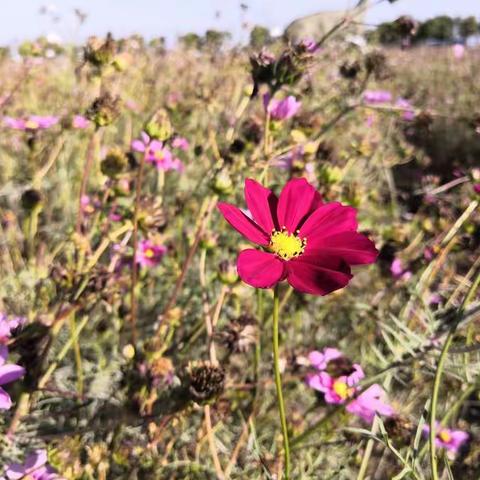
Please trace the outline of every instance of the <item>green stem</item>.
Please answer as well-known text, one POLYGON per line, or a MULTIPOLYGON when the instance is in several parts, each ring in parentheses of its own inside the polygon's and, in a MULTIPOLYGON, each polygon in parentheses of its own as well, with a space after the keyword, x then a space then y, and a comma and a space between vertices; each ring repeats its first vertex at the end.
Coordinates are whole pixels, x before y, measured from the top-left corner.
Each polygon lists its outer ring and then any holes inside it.
POLYGON ((435 441, 436 437, 436 411, 438 402, 439 392, 444 365, 447 357, 448 351, 452 343, 458 325, 462 318, 462 314, 465 308, 475 293, 480 283, 480 274, 479 272, 457 313, 457 317, 454 322, 450 330, 441 352, 436 370, 432 394, 429 423, 429 448, 432 480, 439 480, 435 441))
POLYGON ((285 480, 289 480, 290 476, 290 451, 286 418, 284 401, 283 397, 281 379, 279 359, 279 330, 278 326, 279 320, 279 289, 277 284, 274 289, 273 327, 273 344, 274 366, 275 381, 278 404, 278 407, 282 430, 283 442, 284 446, 285 464, 284 470, 285 476, 285 480))

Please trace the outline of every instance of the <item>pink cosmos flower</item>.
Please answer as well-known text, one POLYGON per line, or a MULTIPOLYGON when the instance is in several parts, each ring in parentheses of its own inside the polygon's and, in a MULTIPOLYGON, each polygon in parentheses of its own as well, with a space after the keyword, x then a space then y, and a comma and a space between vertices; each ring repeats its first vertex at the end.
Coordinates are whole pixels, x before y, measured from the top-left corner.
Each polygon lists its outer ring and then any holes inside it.
POLYGON ((285 120, 290 118, 294 116, 299 110, 301 106, 301 102, 296 100, 295 96, 289 96, 285 99, 279 100, 271 98, 269 94, 265 94, 263 97, 263 102, 266 110, 270 115, 273 120, 285 120))
POLYGON ((346 409, 349 412, 361 418, 368 423, 372 422, 376 414, 386 416, 391 416, 395 413, 393 408, 386 402, 386 393, 381 386, 377 384, 374 384, 364 391, 357 397, 347 404, 346 409))
POLYGON ((81 115, 75 115, 73 118, 72 123, 72 127, 75 129, 86 129, 91 123, 87 118, 81 115))
POLYGON ((411 121, 414 120, 415 116, 415 112, 413 107, 411 103, 407 100, 401 97, 399 98, 398 98, 395 105, 403 110, 402 114, 402 118, 407 121, 411 121))
POLYGON ((189 143, 187 139, 183 137, 175 137, 172 142, 172 146, 173 148, 177 148, 181 150, 186 151, 189 149, 189 143))
MULTIPOLYGON (((436 421, 435 434, 435 443, 438 448, 443 448, 453 453, 457 453, 462 444, 464 444, 469 439, 469 434, 463 431, 450 429, 443 427, 436 421)), ((428 437, 430 430, 429 425, 424 425, 423 430, 424 435, 428 437)))
POLYGON ((27 457, 24 464, 22 465, 15 463, 9 465, 5 472, 6 477, 1 477, 0 480, 18 480, 22 479, 37 480, 63 480, 52 467, 48 465, 47 450, 37 450, 27 457))
POLYGON ((357 232, 356 209, 337 202, 323 203, 321 196, 305 178, 294 178, 285 185, 278 199, 271 191, 252 179, 245 180, 245 199, 253 219, 244 214, 239 208, 227 203, 219 203, 218 208, 229 224, 250 241, 261 246, 263 250, 247 249, 240 252, 237 261, 237 268, 239 275, 245 283, 257 288, 269 288, 286 279, 291 286, 301 292, 319 295, 325 295, 347 285, 352 277, 350 265, 369 264, 375 262, 378 252, 373 243, 366 237, 357 232))
POLYGON ((167 248, 163 245, 158 245, 147 239, 139 242, 139 247, 136 253, 136 259, 138 263, 142 266, 147 267, 154 267, 160 263, 167 250, 167 248))
POLYGON ((333 404, 343 404, 355 394, 356 390, 355 386, 364 378, 364 372, 360 365, 350 363, 339 350, 332 348, 326 348, 322 352, 314 351, 310 352, 308 357, 311 364, 317 371, 316 373, 308 374, 306 378, 306 382, 309 387, 324 393, 325 402, 333 404))
POLYGON ((480 183, 478 183, 473 186, 474 192, 480 195, 480 183))
POLYGON ((453 56, 457 59, 461 59, 464 57, 465 53, 466 50, 464 45, 460 44, 454 44, 452 48, 453 56))
POLYGON ((169 149, 165 147, 163 143, 154 139, 152 140, 147 133, 141 131, 141 139, 134 140, 131 145, 132 150, 144 153, 146 161, 155 165, 158 169, 167 171, 170 170, 183 171, 183 164, 178 158, 174 158, 172 153, 169 149))
POLYGON ((392 275, 395 279, 408 280, 412 277, 412 272, 405 268, 401 260, 397 258, 395 258, 392 262, 390 269, 392 275))
POLYGON ((8 317, 5 313, 0 313, 0 344, 6 344, 10 338, 13 331, 26 323, 26 319, 23 317, 8 317))
POLYGON ((388 103, 392 101, 392 96, 391 92, 383 90, 373 91, 375 90, 368 90, 364 92, 363 97, 364 102, 370 104, 375 104, 388 103))
POLYGON ((307 52, 309 53, 313 53, 317 52, 320 48, 315 40, 311 38, 304 38, 297 46, 303 49, 307 52))
POLYGON ((4 117, 4 123, 7 127, 18 130, 36 130, 47 129, 59 122, 59 118, 55 116, 45 116, 31 115, 25 118, 20 118, 4 117))
MULTIPOLYGON (((25 369, 19 365, 11 364, 6 363, 8 356, 8 348, 4 345, 0 345, 0 385, 8 384, 16 380, 25 374, 25 369)), ((0 387, 0 409, 7 410, 11 407, 12 403, 11 399, 9 395, 4 389, 0 387)))

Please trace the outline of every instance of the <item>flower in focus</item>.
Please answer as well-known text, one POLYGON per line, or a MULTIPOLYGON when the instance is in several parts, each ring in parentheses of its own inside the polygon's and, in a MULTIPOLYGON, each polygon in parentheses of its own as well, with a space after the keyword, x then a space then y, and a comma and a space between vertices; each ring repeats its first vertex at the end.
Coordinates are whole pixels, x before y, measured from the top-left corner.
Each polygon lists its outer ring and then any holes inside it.
POLYGON ((75 115, 73 118, 72 123, 72 127, 75 129, 83 129, 88 128, 91 122, 85 117, 81 115, 75 115))
POLYGON ((269 94, 265 94, 263 98, 264 106, 266 110, 270 115, 273 120, 285 120, 293 117, 299 110, 301 106, 301 102, 296 100, 295 96, 289 96, 285 99, 279 100, 271 98, 269 94))
MULTIPOLYGON (((8 348, 4 345, 0 345, 0 385, 8 384, 16 380, 25 374, 25 369, 19 365, 11 364, 6 363, 8 356, 8 348)), ((9 395, 4 389, 0 387, 0 409, 6 410, 10 408, 12 404, 11 399, 9 395)))
POLYGON ((395 413, 393 408, 386 402, 386 393, 381 386, 377 384, 373 384, 345 406, 347 411, 361 418, 368 423, 372 422, 376 414, 389 417, 395 413))
POLYGON ((22 317, 13 317, 9 318, 5 313, 0 313, 0 344, 6 344, 12 335, 12 332, 26 323, 26 318, 22 317))
POLYGON ((368 104, 375 104, 388 103, 392 101, 392 95, 389 91, 379 90, 378 91, 372 90, 368 90, 364 92, 363 97, 364 102, 368 104))
POLYGON ((323 203, 321 196, 305 178, 294 178, 285 185, 278 199, 272 192, 252 179, 247 179, 245 183, 245 199, 252 218, 243 213, 239 208, 227 203, 219 203, 218 208, 229 224, 250 241, 261 246, 263 250, 247 249, 240 252, 237 261, 237 268, 239 275, 244 282, 256 288, 269 288, 286 279, 291 286, 301 292, 319 295, 325 295, 347 285, 352 277, 350 266, 373 263, 379 253, 372 241, 357 231, 356 209, 337 202, 323 203))
MULTIPOLYGON (((443 448, 453 453, 457 453, 460 447, 467 441, 469 437, 468 433, 461 430, 456 430, 450 429, 443 427, 436 421, 435 434, 436 439, 435 441, 437 448, 443 448)), ((429 435, 430 429, 428 425, 424 425, 423 430, 424 435, 427 436, 429 435)))
POLYGON ((136 260, 141 266, 148 267, 154 267, 158 265, 161 261, 167 250, 166 246, 156 244, 150 240, 146 239, 139 242, 138 249, 136 253, 136 260))
POLYGON ((15 463, 11 464, 6 468, 5 473, 6 477, 2 477, 1 480, 17 480, 21 479, 30 480, 63 480, 52 467, 48 465, 47 450, 37 450, 27 457, 24 464, 22 465, 15 463))
POLYGON ((352 397, 356 391, 355 385, 364 377, 364 373, 360 365, 351 363, 339 350, 332 348, 326 348, 322 352, 316 351, 311 351, 308 357, 311 364, 317 372, 307 375, 306 382, 309 387, 324 393, 325 401, 332 404, 343 404, 347 399, 352 397))

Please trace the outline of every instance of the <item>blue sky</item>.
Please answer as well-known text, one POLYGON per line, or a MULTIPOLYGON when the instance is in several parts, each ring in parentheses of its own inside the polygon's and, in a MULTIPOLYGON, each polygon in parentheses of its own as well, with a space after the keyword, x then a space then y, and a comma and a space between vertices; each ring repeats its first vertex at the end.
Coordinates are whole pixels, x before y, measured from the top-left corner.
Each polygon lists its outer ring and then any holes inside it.
MULTIPOLYGON (((247 12, 242 15, 239 5, 242 0, 52 0, 3 0, 1 8, 0 44, 15 43, 23 39, 54 32, 69 41, 80 41, 92 34, 102 35, 111 30, 116 37, 138 32, 149 38, 155 36, 165 36, 171 42, 177 35, 192 31, 202 33, 208 28, 213 28, 232 31, 236 40, 244 39, 247 35, 240 26, 243 21, 267 26, 271 28, 283 28, 294 18, 319 11, 343 9, 354 4, 356 0, 243 0, 249 7, 247 12), (79 27, 73 13, 73 8, 78 8, 89 15, 83 26, 79 27), (48 6, 51 13, 39 15, 41 6, 48 6)), ((480 18, 480 0, 399 0, 393 4, 385 2, 372 8, 368 13, 367 22, 373 24, 393 19, 402 14, 409 14, 419 19, 423 19, 440 14, 448 14, 454 16, 474 15, 480 18)))

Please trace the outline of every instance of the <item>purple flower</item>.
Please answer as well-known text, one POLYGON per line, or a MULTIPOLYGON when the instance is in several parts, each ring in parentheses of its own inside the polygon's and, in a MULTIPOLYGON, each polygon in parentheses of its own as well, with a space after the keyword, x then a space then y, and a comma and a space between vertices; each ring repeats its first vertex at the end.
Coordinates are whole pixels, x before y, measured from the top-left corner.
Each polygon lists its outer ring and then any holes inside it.
POLYGON ((141 266, 148 267, 154 267, 160 263, 167 250, 167 248, 163 245, 158 245, 147 239, 148 240, 143 240, 139 243, 139 247, 136 253, 136 260, 141 266))
POLYGON ((299 47, 303 49, 307 52, 312 54, 318 51, 320 48, 315 40, 311 38, 304 38, 298 45, 299 47))
MULTIPOLYGON (((8 384, 16 380, 25 374, 25 369, 19 365, 11 364, 6 363, 8 356, 8 348, 4 345, 0 345, 0 385, 8 384)), ((0 387, 0 409, 7 410, 11 407, 12 403, 11 399, 9 395, 4 389, 0 387)))
POLYGON ((7 127, 18 130, 29 130, 31 131, 36 130, 47 129, 59 122, 59 118, 56 116, 47 116, 31 115, 23 119, 21 118, 4 117, 3 120, 4 123, 7 127))
POLYGON ((324 393, 325 401, 332 404, 341 404, 345 403, 347 399, 352 397, 356 391, 355 385, 359 383, 364 377, 364 373, 360 365, 356 364, 349 365, 348 361, 340 351, 334 348, 326 348, 321 352, 315 351, 310 352, 308 358, 311 364, 318 372, 307 375, 306 382, 309 387, 324 393))
POLYGON ((157 140, 152 140, 147 133, 141 131, 141 139, 134 140, 131 145, 132 150, 144 153, 146 161, 155 165, 160 170, 175 170, 180 172, 183 171, 183 164, 178 158, 174 158, 172 152, 162 144, 164 143, 157 140))
POLYGON ((375 104, 388 103, 392 101, 392 95, 389 91, 381 90, 376 91, 374 90, 368 90, 364 92, 363 97, 364 102, 368 104, 375 104))
MULTIPOLYGON (((454 430, 443 427, 436 421, 435 434, 435 443, 438 448, 443 448, 453 453, 457 453, 462 444, 466 442, 469 437, 468 433, 461 430, 454 430)), ((430 429, 428 425, 424 425, 423 430, 424 435, 427 436, 429 435, 430 429)))
POLYGON ((6 344, 11 336, 13 331, 26 323, 26 318, 22 317, 13 317, 9 318, 6 314, 0 312, 0 344, 6 344))
POLYGON ((453 44, 452 50, 453 54, 456 59, 461 59, 464 57, 466 50, 464 45, 460 44, 455 44, 454 46, 453 44))
POLYGON ((48 465, 47 450, 37 450, 27 457, 24 464, 22 465, 15 463, 9 465, 5 472, 6 477, 2 477, 0 480, 18 480, 22 479, 41 480, 63 480, 52 467, 48 465))
POLYGON ((391 416, 395 413, 393 408, 386 402, 386 393, 381 386, 377 384, 373 384, 368 389, 364 391, 356 398, 349 403, 346 407, 347 411, 361 418, 369 423, 373 421, 375 414, 386 416, 391 416))
POLYGON ((176 137, 173 139, 172 146, 173 148, 177 148, 181 150, 186 151, 189 149, 189 143, 187 139, 183 137, 176 137))
POLYGON ((395 258, 392 262, 390 269, 392 275, 395 279, 408 280, 412 277, 412 272, 405 268, 401 260, 397 258, 395 258))
POLYGON ((88 128, 91 122, 88 119, 81 115, 75 115, 73 118, 72 123, 72 127, 75 129, 83 129, 88 128))
POLYGON ((271 98, 269 94, 265 94, 263 97, 263 102, 266 110, 270 115, 273 120, 283 120, 288 119, 294 116, 299 110, 301 106, 301 102, 296 100, 295 96, 289 96, 285 99, 279 100, 271 98))
POLYGON ((402 113, 402 118, 407 121, 411 121, 414 120, 415 116, 415 112, 413 107, 409 101, 401 97, 400 96, 397 100, 395 105, 403 110, 402 113))

